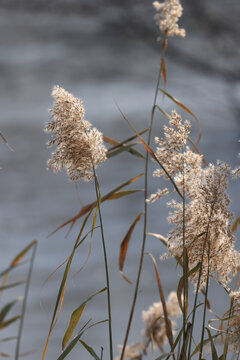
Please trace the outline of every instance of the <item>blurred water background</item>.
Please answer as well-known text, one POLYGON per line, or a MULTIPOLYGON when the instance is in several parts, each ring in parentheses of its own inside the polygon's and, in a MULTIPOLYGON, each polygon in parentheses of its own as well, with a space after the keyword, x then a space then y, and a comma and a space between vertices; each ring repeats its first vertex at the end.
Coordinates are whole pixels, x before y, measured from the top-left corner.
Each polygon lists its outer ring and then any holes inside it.
MULTIPOLYGON (((58 84, 84 100, 87 119, 105 134, 120 141, 129 136, 130 131, 116 107, 115 100, 128 118, 139 131, 148 126, 160 58, 160 43, 156 41, 158 29, 153 20, 154 11, 150 1, 119 1, 101 0, 94 2, 83 0, 34 1, 0 0, 0 106, 1 110, 0 129, 16 152, 10 152, 1 141, 0 145, 1 185, 0 218, 1 240, 1 271, 5 268, 16 254, 33 239, 38 239, 37 254, 31 284, 22 342, 21 352, 35 350, 29 358, 38 360, 41 356, 49 327, 58 288, 62 275, 61 270, 43 286, 44 282, 52 272, 70 253, 80 226, 80 221, 66 240, 64 230, 47 239, 48 233, 77 213, 82 205, 95 199, 93 183, 79 183, 78 188, 68 180, 65 174, 57 175, 46 171, 46 162, 50 154, 45 145, 48 137, 42 132, 53 102, 50 96, 53 85, 58 84)), ((203 134, 199 148, 210 163, 220 159, 229 162, 233 167, 240 163, 238 158, 240 133, 239 124, 240 69, 238 40, 240 2, 232 0, 189 1, 184 0, 184 13, 180 23, 187 31, 187 39, 170 39, 166 57, 168 77, 167 90, 191 109, 200 118, 203 134)), ((143 207, 142 193, 104 204, 103 213, 112 287, 114 348, 117 355, 117 344, 122 344, 134 288, 123 280, 118 270, 119 246, 131 223, 143 207)), ((62 313, 50 341, 46 359, 56 359, 61 351, 61 340, 66 328, 71 312, 93 293, 105 286, 105 280, 100 234, 96 229, 92 247, 92 253, 87 265, 79 274, 74 275, 82 265, 88 254, 89 241, 82 245, 74 261, 62 313)), ((143 171, 144 163, 127 153, 110 160, 99 169, 99 178, 103 194, 143 171)), ((139 296, 129 343, 141 340, 141 311, 159 299, 151 260, 145 258, 139 296)), ((125 271, 129 278, 135 281, 141 241, 142 225, 138 224, 134 233, 127 257, 125 271)), ((167 235, 169 228, 166 219, 167 209, 163 201, 150 206, 149 231, 167 235)), ((180 275, 180 269, 176 270, 174 261, 168 260, 163 263, 158 263, 165 294, 175 289, 180 275)), ((108 350, 107 325, 102 324, 90 331, 84 340, 99 353, 102 344, 106 359, 108 350)), ((93 322, 106 318, 105 294, 101 294, 88 305, 81 321, 82 324, 91 317, 93 322)), ((227 308, 228 299, 219 286, 213 284, 213 309, 221 315, 227 308)), ((239 215, 239 184, 232 182, 229 193, 233 200, 231 209, 239 215)), ((149 237, 147 248, 157 258, 166 251, 156 238, 149 237)), ((89 359, 88 353, 79 345, 68 358, 74 359, 89 359)), ((166 121, 160 116, 156 116, 153 136, 161 136, 162 124, 166 121)), ((5 294, 2 303, 21 292, 20 288, 5 294)), ((13 353, 13 344, 1 344, 1 351, 13 353)), ((150 183, 150 192, 154 192, 161 184, 154 178, 150 183)), ((176 106, 165 98, 163 107, 169 112, 176 106)), ((198 129, 193 119, 192 137, 196 139, 198 129)), ((140 180, 130 188, 142 188, 144 183, 140 180)), ((13 335, 14 326, 9 328, 7 335, 13 335)), ((19 277, 24 275, 24 270, 19 271, 19 277)), ((150 172, 156 166, 151 163, 150 172)))

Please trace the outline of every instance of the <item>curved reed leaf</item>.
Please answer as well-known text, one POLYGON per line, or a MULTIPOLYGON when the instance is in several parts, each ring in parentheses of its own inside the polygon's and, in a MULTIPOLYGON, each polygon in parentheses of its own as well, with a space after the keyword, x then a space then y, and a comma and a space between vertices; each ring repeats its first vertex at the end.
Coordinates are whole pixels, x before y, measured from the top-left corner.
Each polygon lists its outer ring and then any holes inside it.
POLYGON ((198 118, 188 107, 183 104, 177 99, 164 90, 160 88, 159 89, 162 93, 168 97, 175 103, 183 109, 192 116, 196 121, 199 129, 199 133, 198 138, 196 142, 196 146, 199 143, 202 135, 202 131, 199 119, 198 118))
POLYGON ((119 147, 117 150, 110 152, 107 153, 107 158, 109 159, 125 151, 126 151, 142 159, 145 159, 145 156, 140 152, 133 148, 133 146, 137 145, 140 143, 138 142, 134 143, 129 144, 131 145, 122 145, 120 149, 119 147))
MULTIPOLYGON (((183 306, 181 296, 184 285, 184 277, 183 275, 180 279, 178 284, 177 295, 179 303, 179 305, 182 311, 183 311, 183 306)), ((187 279, 192 275, 199 270, 201 264, 199 262, 196 266, 187 273, 187 279)), ((187 306, 188 304, 188 297, 187 300, 187 306)))
POLYGON ((5 305, 0 312, 0 327, 1 325, 1 324, 4 320, 7 315, 14 305, 19 301, 23 299, 22 297, 19 297, 17 298, 13 301, 5 305))
POLYGON ((79 341, 84 347, 92 357, 96 360, 100 360, 100 358, 96 353, 93 348, 86 344, 84 341, 80 340, 79 341))
POLYGON ((153 233, 147 233, 147 235, 150 235, 155 237, 161 240, 162 243, 166 246, 167 246, 167 238, 159 234, 153 233))
MULTIPOLYGON (((201 343, 197 344, 199 345, 196 345, 195 349, 192 353, 190 357, 190 359, 198 353, 200 348, 201 343)), ((203 342, 203 347, 209 343, 210 341, 209 337, 207 340, 206 338, 203 342)), ((217 335, 213 335, 212 338, 213 339, 217 338, 219 335, 220 334, 215 334, 217 335)))
POLYGON ((26 281, 21 281, 17 282, 6 285, 0 287, 0 291, 3 291, 7 289, 21 285, 26 283, 26 281))
POLYGON ((0 136, 5 143, 8 148, 13 152, 14 152, 14 150, 8 143, 6 139, 0 131, 0 136))
POLYGON ((86 301, 85 303, 81 304, 79 308, 75 309, 71 316, 69 323, 69 324, 63 338, 62 343, 62 350, 64 350, 72 335, 72 334, 76 327, 78 323, 86 305, 86 301))
POLYGON ((120 191, 113 194, 113 195, 108 198, 108 200, 115 200, 125 196, 133 194, 137 192, 141 192, 144 190, 142 189, 134 189, 136 190, 132 190, 120 191))
POLYGON ((64 350, 72 335, 72 334, 76 327, 78 323, 86 305, 89 301, 97 295, 107 290, 107 287, 105 287, 89 297, 89 298, 82 303, 79 307, 74 310, 72 314, 70 319, 69 324, 63 338, 62 343, 62 349, 64 350))
MULTIPOLYGON (((29 291, 30 282, 33 269, 33 266, 35 258, 37 245, 37 241, 35 240, 34 240, 27 246, 23 252, 21 252, 21 256, 23 256, 31 249, 32 249, 32 253, 30 261, 30 264, 27 277, 26 284, 23 301, 21 313, 19 328, 17 341, 15 355, 15 360, 18 360, 19 357, 20 345, 22 334, 24 321, 26 309, 28 293, 29 291)), ((16 262, 16 257, 15 259, 15 264, 16 262)), ((18 259, 19 261, 19 256, 18 259)))
MULTIPOLYGON (((87 213, 92 210, 96 207, 97 201, 95 201, 83 207, 82 208, 78 214, 72 218, 61 225, 47 236, 49 237, 53 235, 53 234, 61 229, 66 226, 70 224, 72 224, 71 227, 73 227, 73 226, 78 219, 87 213)), ((123 188, 136 181, 141 177, 143 176, 143 173, 140 174, 124 183, 108 193, 104 196, 102 197, 101 201, 103 202, 110 199, 112 196, 112 195, 116 193, 123 188)))
POLYGON ((14 322, 20 319, 21 317, 21 315, 18 315, 14 317, 9 319, 9 320, 1 322, 0 325, 0 330, 1 330, 6 327, 13 323, 14 322))
POLYGON ((156 358, 155 360, 160 360, 164 359, 169 356, 173 355, 173 352, 167 352, 169 353, 165 353, 156 358))
POLYGON ((164 87, 166 87, 167 82, 167 78, 166 63, 164 57, 162 57, 161 62, 161 74, 164 81, 164 87))
MULTIPOLYGON (((1 296, 3 291, 9 287, 7 286, 6 288, 6 284, 8 280, 9 274, 9 272, 15 268, 15 267, 20 265, 20 262, 28 252, 30 250, 37 245, 37 241, 35 240, 30 243, 30 244, 17 254, 15 258, 11 261, 9 268, 0 275, 0 276, 4 276, 3 280, 2 281, 2 287, 0 287, 0 298, 1 296)), ((25 283, 23 282, 19 282, 16 284, 20 285, 20 283, 25 283)), ((12 284, 9 286, 12 287, 16 285, 12 284)))
POLYGON ((158 159, 153 151, 150 147, 142 138, 128 120, 121 110, 116 102, 115 102, 117 107, 124 119, 132 130, 138 137, 147 151, 158 164, 165 173, 168 178, 172 183, 176 191, 182 199, 182 197, 183 197, 176 184, 171 176, 160 161, 158 159))
POLYGON ((230 229, 232 231, 230 232, 235 232, 238 228, 240 224, 240 215, 239 215, 232 225, 230 229))
MULTIPOLYGON (((121 147, 127 143, 131 141, 136 139, 137 137, 137 135, 133 135, 135 136, 132 136, 123 141, 119 142, 115 140, 111 139, 113 142, 114 140, 114 142, 110 144, 114 146, 113 147, 109 149, 108 148, 108 152, 110 152, 117 149, 117 148, 121 147)), ((147 132, 148 131, 149 131, 148 127, 147 129, 145 129, 138 133, 141 135, 147 132)))
POLYGON ((65 286, 68 276, 72 261, 76 250, 80 241, 81 236, 87 222, 91 214, 90 210, 83 222, 82 226, 79 233, 73 249, 71 254, 68 259, 63 276, 59 289, 57 298, 54 309, 50 326, 46 341, 45 347, 43 352, 42 359, 43 360, 45 357, 51 333, 55 325, 55 321, 59 304, 61 309, 65 291, 65 286))
POLYGON ((128 247, 131 237, 133 231, 138 221, 140 221, 142 214, 143 213, 139 213, 136 218, 131 225, 120 246, 119 261, 119 269, 121 274, 125 281, 126 281, 131 284, 133 283, 124 275, 123 270, 124 265, 127 253, 128 247))
POLYGON ((209 339, 211 343, 211 350, 212 356, 212 360, 219 360, 216 349, 211 333, 209 329, 207 327, 206 329, 208 333, 209 339))

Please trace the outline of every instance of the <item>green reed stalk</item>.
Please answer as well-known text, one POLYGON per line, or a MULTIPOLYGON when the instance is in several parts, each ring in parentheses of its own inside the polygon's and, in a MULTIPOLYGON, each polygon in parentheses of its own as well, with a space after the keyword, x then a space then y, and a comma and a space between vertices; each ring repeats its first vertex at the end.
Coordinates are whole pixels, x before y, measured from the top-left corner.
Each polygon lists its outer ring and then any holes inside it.
POLYGON ((20 346, 21 338, 23 330, 23 327, 25 316, 27 302, 27 298, 29 291, 30 282, 33 269, 33 266, 35 258, 37 246, 37 241, 35 240, 31 243, 33 244, 32 255, 30 261, 30 266, 28 272, 25 289, 23 303, 22 307, 21 316, 18 334, 16 347, 15 354, 15 360, 18 360, 20 355, 19 353, 20 351, 20 346))
POLYGON ((100 225, 101 231, 102 243, 104 255, 105 270, 107 287, 107 292, 108 310, 108 314, 109 322, 108 320, 109 328, 109 344, 110 356, 110 360, 113 360, 113 353, 112 332, 112 325, 111 306, 110 287, 109 276, 108 263, 106 250, 104 232, 102 219, 101 210, 100 189, 94 165, 93 166, 93 170, 95 182, 95 189, 96 193, 98 210, 100 225))
POLYGON ((186 326, 187 309, 186 307, 187 293, 188 281, 187 277, 188 271, 188 266, 187 255, 185 249, 185 209, 186 205, 185 192, 185 186, 184 167, 184 162, 183 164, 183 272, 184 284, 183 288, 184 296, 183 315, 183 349, 185 348, 186 332, 185 334, 186 326), (186 269, 186 265, 187 263, 187 267, 186 269))
POLYGON ((208 245, 208 267, 207 276, 206 291, 205 296, 204 309, 203 318, 202 327, 201 340, 199 354, 199 360, 201 360, 202 356, 203 345, 204 339, 205 325, 206 313, 207 303, 207 299, 209 284, 209 279, 210 261, 210 242, 208 245))
POLYGON ((213 203, 211 208, 208 225, 207 226, 206 234, 204 240, 203 249, 201 259, 201 264, 200 266, 198 279, 196 292, 195 296, 193 309, 192 320, 191 324, 192 324, 189 343, 188 359, 190 360, 191 356, 191 352, 192 336, 194 325, 196 312, 198 295, 200 286, 200 282, 202 273, 202 268, 204 257, 205 250, 208 236, 209 232, 209 228, 210 226, 214 203, 213 203))
MULTIPOLYGON (((120 360, 123 360, 125 350, 127 343, 130 330, 133 316, 135 308, 138 292, 139 285, 143 262, 145 248, 147 228, 147 203, 146 201, 148 197, 148 170, 149 154, 146 150, 145 167, 145 175, 144 198, 144 217, 143 236, 142 245, 139 264, 137 277, 134 294, 131 308, 128 323, 127 328, 121 353, 120 360)), ((152 109, 148 136, 147 145, 150 146, 151 140, 152 129, 154 116, 154 112, 156 105, 159 85, 161 80, 162 68, 162 62, 166 48, 166 41, 164 37, 162 44, 162 50, 158 76, 157 81, 152 109)))

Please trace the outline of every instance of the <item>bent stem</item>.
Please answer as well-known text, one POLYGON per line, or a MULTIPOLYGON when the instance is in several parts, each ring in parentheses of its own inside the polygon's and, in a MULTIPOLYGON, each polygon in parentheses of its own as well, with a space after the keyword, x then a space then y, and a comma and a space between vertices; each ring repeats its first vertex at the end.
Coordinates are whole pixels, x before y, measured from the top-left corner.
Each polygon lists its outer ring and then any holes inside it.
MULTIPOLYGON (((148 197, 148 170, 149 154, 146 150, 145 167, 145 175, 144 198, 144 219, 143 236, 142 245, 139 264, 137 277, 134 294, 131 308, 128 323, 127 328, 121 353, 120 360, 123 360, 125 350, 127 343, 130 330, 133 316, 135 308, 139 285, 142 268, 145 248, 147 228, 147 203, 146 201, 148 197)), ((163 58, 166 50, 166 41, 167 40, 163 39, 163 44, 160 64, 156 87, 151 115, 150 125, 149 128, 147 145, 150 146, 152 130, 154 114, 158 94, 158 90, 161 79, 163 58)))
POLYGON ((103 225, 101 212, 101 208, 100 204, 101 204, 100 194, 100 190, 98 181, 97 176, 94 165, 93 166, 93 171, 95 182, 95 186, 97 201, 99 218, 101 231, 102 243, 104 255, 105 270, 107 287, 107 292, 108 310, 108 314, 109 322, 108 320, 109 328, 109 342, 110 356, 110 360, 113 360, 113 354, 112 333, 112 323, 111 308, 110 287, 109 276, 108 265, 106 249, 103 225))

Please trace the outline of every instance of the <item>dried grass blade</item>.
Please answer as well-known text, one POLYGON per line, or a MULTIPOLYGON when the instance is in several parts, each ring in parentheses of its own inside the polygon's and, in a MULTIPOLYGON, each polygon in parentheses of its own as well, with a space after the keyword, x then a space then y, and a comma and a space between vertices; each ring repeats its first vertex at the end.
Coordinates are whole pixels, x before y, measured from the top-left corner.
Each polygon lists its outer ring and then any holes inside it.
MULTIPOLYGON (((69 224, 75 223, 78 219, 87 213, 92 210, 96 207, 97 201, 95 201, 83 207, 77 215, 64 223, 57 228, 48 235, 49 238, 51 236, 58 231, 69 224)), ((102 202, 103 202, 109 199, 113 194, 117 192, 124 187, 125 187, 136 181, 141 177, 142 177, 144 173, 142 173, 124 183, 108 193, 104 196, 102 198, 102 202)))
POLYGON ((103 136, 103 140, 107 143, 113 146, 116 146, 120 143, 116 140, 111 138, 104 135, 103 136))
POLYGON ((9 312, 12 308, 18 301, 22 300, 22 297, 19 297, 17 298, 13 301, 5 305, 0 312, 0 324, 2 323, 9 312))
POLYGON ((24 320, 25 316, 27 301, 27 299, 29 291, 30 282, 33 269, 33 266, 35 258, 37 245, 37 242, 38 241, 34 240, 25 249, 25 253, 30 249, 32 248, 32 253, 30 261, 30 264, 27 276, 25 289, 21 312, 20 322, 19 326, 15 355, 15 359, 18 360, 20 351, 20 345, 23 329, 24 320))
POLYGON ((14 317, 4 322, 4 320, 1 324, 0 322, 0 330, 7 327, 8 326, 17 320, 19 320, 21 317, 21 315, 18 315, 14 317))
POLYGON ((90 216, 92 211, 89 211, 83 222, 83 223, 77 238, 73 249, 71 254, 68 259, 63 276, 58 293, 57 299, 56 301, 54 310, 47 338, 43 354, 42 356, 42 360, 45 358, 46 353, 51 333, 55 324, 55 322, 58 306, 59 308, 59 304, 63 299, 62 294, 65 290, 65 286, 68 275, 74 255, 80 241, 81 236, 87 222, 90 216))
POLYGON ((185 336, 185 341, 182 347, 182 349, 180 355, 179 360, 186 360, 186 356, 187 348, 188 343, 191 330, 192 325, 193 324, 189 323, 188 322, 185 336))
POLYGON ((133 194, 137 192, 141 192, 145 190, 142 189, 134 189, 136 190, 132 190, 120 191, 113 194, 113 195, 108 198, 108 200, 115 200, 128 195, 133 194))
POLYGON ((165 60, 162 56, 161 63, 161 72, 164 82, 164 87, 166 87, 167 81, 167 76, 166 65, 165 60))
POLYGON ((150 235, 155 237, 161 240, 162 244, 163 243, 166 247, 168 243, 167 241, 167 238, 166 238, 163 236, 159 234, 155 233, 147 233, 147 235, 150 235))
MULTIPOLYGON (((137 135, 133 136, 132 136, 123 141, 119 142, 115 141, 118 143, 107 151, 109 152, 112 151, 120 147, 121 147, 127 143, 131 141, 136 139, 137 137, 137 135)), ((140 132, 139 131, 139 135, 141 135, 147 132, 148 131, 149 131, 148 127, 147 129, 145 129, 140 132)))
MULTIPOLYGON (((197 344, 199 345, 196 345, 195 349, 192 353, 190 357, 190 359, 199 352, 200 346, 201 343, 197 344)), ((207 340, 206 338, 203 342, 203 347, 209 343, 210 341, 209 337, 207 340)), ((213 339, 219 336, 221 334, 217 334, 213 336, 212 335, 212 339, 213 339)))
POLYGON ((79 340, 80 342, 92 357, 96 360, 100 360, 100 358, 96 353, 93 348, 86 344, 84 341, 80 340, 79 340))
MULTIPOLYGON (((152 254, 150 253, 145 253, 148 254, 150 256, 153 262, 156 276, 159 292, 160 297, 162 304, 164 315, 165 324, 166 330, 167 335, 171 350, 173 349, 174 344, 172 328, 171 322, 168 317, 168 315, 166 303, 162 287, 159 274, 158 271, 156 261, 152 254)), ((173 353, 173 359, 175 359, 175 355, 173 353)))
POLYGON ((72 334, 76 327, 78 323, 86 305, 92 298, 101 293, 105 291, 106 291, 107 288, 105 287, 92 295, 86 300, 76 309, 73 312, 70 319, 69 324, 63 338, 62 343, 62 349, 64 350, 72 335, 72 334))
POLYGON ((0 131, 0 136, 5 143, 8 148, 13 152, 14 152, 14 150, 9 144, 6 139, 0 131))
POLYGON ((142 214, 143 213, 139 213, 136 218, 131 225, 129 229, 120 246, 119 261, 119 266, 120 272, 123 277, 128 283, 132 284, 132 282, 124 275, 123 270, 124 265, 127 253, 128 247, 131 237, 133 231, 138 221, 140 221, 142 214))
MULTIPOLYGON (((4 273, 4 277, 2 281, 2 287, 0 287, 0 299, 2 295, 2 291, 6 289, 8 287, 5 287, 6 284, 8 280, 9 274, 9 272, 15 268, 15 267, 19 265, 20 262, 28 252, 34 246, 36 246, 37 241, 34 240, 26 247, 12 260, 10 264, 9 271, 5 272, 4 273)), ((13 284, 12 286, 14 286, 13 284)))
POLYGON ((157 109, 165 116, 169 119, 171 119, 171 117, 166 111, 162 109, 159 105, 155 104, 152 110, 152 116, 154 115, 155 111, 155 109, 157 109))
POLYGON ((138 137, 144 146, 147 151, 158 164, 162 169, 165 173, 166 175, 172 183, 175 189, 181 198, 183 198, 183 197, 176 184, 169 173, 167 171, 165 168, 158 159, 153 151, 142 138, 128 120, 122 112, 117 103, 116 104, 117 107, 124 119, 132 130, 138 137))
POLYGON ((202 135, 202 131, 199 119, 198 118, 188 107, 183 104, 177 99, 175 98, 164 90, 160 88, 159 89, 160 91, 168 97, 179 106, 192 116, 196 121, 199 129, 199 133, 198 138, 196 142, 196 146, 199 143, 202 135))
POLYGON ((126 151, 132 154, 133 155, 138 157, 142 159, 145 159, 144 155, 140 152, 133 148, 133 146, 137 145, 140 143, 138 142, 128 145, 124 145, 114 151, 110 152, 107 153, 107 158, 109 159, 125 151, 126 151))
POLYGON ((230 229, 232 231, 230 232, 235 232, 236 231, 240 224, 240 214, 236 220, 235 220, 230 229))
POLYGON ((219 360, 216 349, 211 333, 209 329, 207 327, 206 329, 208 333, 209 339, 211 343, 211 350, 212 356, 212 360, 219 360))
MULTIPOLYGON (((180 279, 178 284, 177 295, 179 303, 179 305, 182 311, 183 311, 183 306, 181 296, 184 284, 184 277, 183 275, 180 279)), ((194 268, 189 271, 187 275, 187 279, 192 275, 199 270, 201 264, 199 262, 194 268)))

